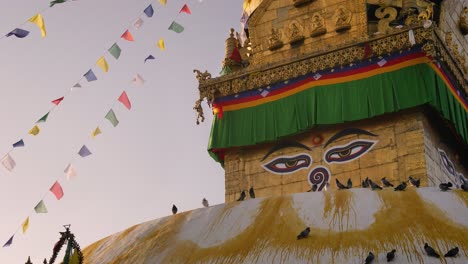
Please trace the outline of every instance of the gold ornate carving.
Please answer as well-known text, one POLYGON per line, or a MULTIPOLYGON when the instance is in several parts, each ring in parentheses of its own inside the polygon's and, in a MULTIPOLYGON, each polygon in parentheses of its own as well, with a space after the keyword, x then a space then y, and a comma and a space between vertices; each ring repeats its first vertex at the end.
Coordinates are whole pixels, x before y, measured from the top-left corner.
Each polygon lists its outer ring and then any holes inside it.
POLYGON ((334 15, 336 28, 335 29, 336 32, 343 32, 348 30, 351 28, 351 24, 350 24, 352 16, 351 12, 344 7, 345 6, 340 5, 336 10, 334 15))
POLYGON ((467 35, 468 33, 468 7, 464 7, 464 8, 461 13, 460 16, 459 26, 462 34, 465 35, 467 35))
POLYGON ((279 29, 272 28, 271 35, 269 39, 269 49, 271 50, 275 50, 280 48, 283 46, 283 42, 281 40, 281 33, 279 29))
POLYGON ((202 73, 202 72, 196 69, 195 69, 192 71, 198 75, 196 77, 200 84, 205 82, 207 80, 212 78, 210 77, 212 77, 210 73, 205 70, 206 71, 202 73))
POLYGON ((380 33, 387 34, 392 32, 394 28, 391 28, 389 24, 396 19, 397 15, 397 11, 395 8, 391 7, 381 7, 376 10, 375 15, 376 17, 380 19, 378 23, 378 30, 380 33))
POLYGON ((295 44, 300 42, 304 40, 304 36, 303 31, 304 31, 302 25, 296 20, 294 20, 290 22, 289 27, 289 39, 290 44, 295 44))
POLYGON ((431 4, 428 4, 425 10, 419 13, 418 18, 418 20, 429 20, 427 19, 433 20, 433 16, 434 14, 433 9, 434 3, 429 3, 431 4))
POLYGON ((323 17, 321 16, 319 12, 317 12, 312 15, 311 28, 311 37, 317 37, 326 33, 327 31, 325 21, 323 17))
POLYGON ((452 32, 446 32, 445 35, 445 41, 448 47, 450 47, 452 44, 453 37, 452 32))

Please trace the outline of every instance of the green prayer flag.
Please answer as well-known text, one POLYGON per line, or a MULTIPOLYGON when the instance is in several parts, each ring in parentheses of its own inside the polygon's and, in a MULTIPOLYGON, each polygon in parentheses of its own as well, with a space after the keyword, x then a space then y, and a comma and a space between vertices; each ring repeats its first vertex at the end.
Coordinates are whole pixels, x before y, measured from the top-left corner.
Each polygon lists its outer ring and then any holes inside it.
POLYGON ((183 32, 184 28, 183 26, 174 21, 173 21, 169 27, 169 28, 167 29, 172 30, 177 33, 179 33, 183 32))
POLYGON ((47 213, 48 211, 42 199, 35 207, 34 209, 36 213, 47 213))
POLYGON ((47 119, 50 112, 49 112, 46 114, 37 121, 36 123, 46 122, 47 119))
POLYGON ((107 114, 106 114, 105 118, 110 121, 110 122, 115 128, 118 125, 119 121, 118 121, 116 116, 113 110, 111 108, 107 114))
POLYGON ((223 67, 222 71, 220 73, 221 76, 223 76, 232 72, 231 68, 227 65, 224 67, 223 67))
POLYGON ((117 43, 114 43, 108 50, 111 55, 116 59, 120 59, 119 58, 121 54, 121 50, 119 46, 118 47, 117 43))
POLYGON ((50 7, 52 7, 56 4, 60 4, 66 2, 66 0, 54 0, 50 2, 50 7))

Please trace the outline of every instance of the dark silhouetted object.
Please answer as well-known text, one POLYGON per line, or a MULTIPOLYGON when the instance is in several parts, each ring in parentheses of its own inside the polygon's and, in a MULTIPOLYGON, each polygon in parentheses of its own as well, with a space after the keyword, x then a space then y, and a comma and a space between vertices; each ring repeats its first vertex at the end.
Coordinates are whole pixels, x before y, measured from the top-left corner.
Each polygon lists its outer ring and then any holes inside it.
POLYGON ((297 237, 298 240, 301 239, 308 237, 310 232, 310 228, 308 227, 307 227, 302 231, 301 231, 299 235, 297 237))
POLYGON ((251 198, 255 198, 255 193, 253 188, 252 186, 249 190, 250 199, 251 198))
POLYGON ((383 185, 385 186, 383 187, 394 187, 394 185, 392 184, 387 180, 386 179, 384 176, 381 180, 383 185))
POLYGON ((463 191, 468 191, 468 183, 464 183, 461 185, 461 189, 465 190, 463 191))
POLYGON ((340 188, 340 190, 343 189, 347 189, 346 186, 344 186, 341 182, 340 183, 338 179, 335 179, 336 183, 336 184, 339 190, 340 188))
POLYGON ((205 207, 209 207, 209 204, 207 199, 205 198, 203 198, 202 203, 203 206, 205 207))
POLYGON ((449 189, 453 186, 451 182, 447 182, 449 183, 441 183, 439 186, 440 190, 443 191, 447 191, 452 189, 449 189))
POLYGON ((395 258, 395 254, 396 250, 394 248, 392 251, 388 252, 386 256, 387 260, 387 262, 390 262, 395 258))
POLYGON ((347 182, 347 187, 346 185, 347 189, 351 189, 352 187, 352 182, 350 178, 349 178, 347 182))
POLYGON ((460 248, 456 247, 451 249, 443 256, 446 257, 456 257, 454 256, 458 255, 459 251, 459 249, 460 248))
POLYGON ((382 190, 382 187, 378 185, 371 180, 370 179, 368 180, 372 190, 377 190, 375 189, 379 190, 382 190))
POLYGON ((318 186, 315 184, 313 184, 311 189, 306 192, 315 192, 317 190, 318 186))
POLYGON ((396 191, 404 191, 407 186, 407 183, 406 182, 402 182, 402 183, 393 189, 396 191))
POLYGON ((31 259, 30 261, 30 256, 28 256, 28 259, 26 263, 24 264, 32 264, 31 259))
POLYGON ((432 257, 440 258, 440 255, 431 247, 426 243, 425 242, 424 249, 427 254, 428 255, 432 257))
POLYGON ((373 253, 371 252, 369 252, 369 253, 365 260, 365 264, 369 264, 372 263, 375 257, 373 253))
POLYGON ((246 195, 244 190, 243 190, 240 195, 240 197, 236 200, 239 201, 243 201, 245 199, 246 195))
POLYGON ((366 178, 362 183, 362 187, 364 188, 368 188, 369 186, 369 180, 367 176, 366 178))
POLYGON ((172 208, 172 213, 175 215, 177 213, 178 209, 174 204, 172 208))
POLYGON ((415 179, 410 176, 409 179, 410 183, 414 186, 418 188, 419 188, 420 184, 420 179, 415 179))

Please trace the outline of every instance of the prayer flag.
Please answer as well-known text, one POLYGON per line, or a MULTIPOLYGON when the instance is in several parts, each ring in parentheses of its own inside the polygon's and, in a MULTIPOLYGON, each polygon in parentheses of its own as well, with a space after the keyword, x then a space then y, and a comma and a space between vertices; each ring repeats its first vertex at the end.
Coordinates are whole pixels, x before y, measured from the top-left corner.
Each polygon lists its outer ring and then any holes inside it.
POLYGON ((118 101, 120 101, 129 111, 131 108, 131 102, 130 102, 128 97, 125 91, 124 90, 118 99, 118 101))
POLYGON ((241 63, 241 56, 239 51, 237 47, 236 46, 230 56, 230 59, 238 63, 241 63))
POLYGON ((265 90, 261 93, 262 98, 263 97, 266 97, 269 93, 269 91, 265 90))
POLYGON ((113 110, 111 108, 107 114, 106 114, 105 118, 110 121, 110 122, 115 128, 119 123, 119 122, 113 110))
POLYGON ((40 28, 41 32, 41 36, 44 37, 46 36, 46 31, 44 21, 41 15, 42 14, 36 14, 35 16, 31 17, 28 21, 35 24, 40 28))
POLYGON ((34 136, 38 135, 40 131, 40 129, 38 125, 36 125, 31 129, 30 129, 28 133, 34 136))
POLYGON ((74 88, 81 88, 82 87, 80 83, 76 83, 73 87, 74 88))
POLYGON ((12 235, 10 239, 2 246, 4 247, 9 247, 13 242, 14 235, 12 235))
POLYGON ((62 100, 65 98, 63 97, 56 99, 52 101, 53 104, 58 105, 59 105, 62 100))
POLYGON ((388 62, 384 59, 383 59, 381 60, 377 63, 380 67, 382 67, 388 62))
POLYGON ((16 28, 4 36, 9 37, 13 35, 18 38, 23 38, 27 36, 28 36, 29 32, 29 31, 18 28, 16 28))
POLYGON ((99 127, 97 127, 94 131, 91 136, 93 138, 98 135, 101 134, 101 131, 99 127))
POLYGON ((51 112, 49 112, 46 114, 37 121, 36 123, 46 122, 49 114, 51 112))
POLYGON ((121 54, 121 50, 119 46, 118 47, 117 43, 114 43, 108 50, 111 55, 116 59, 120 59, 119 58, 121 54))
POLYGON ((88 156, 92 154, 89 150, 84 144, 79 151, 78 153, 82 158, 83 156, 83 158, 88 156))
POLYGON ((88 82, 95 81, 97 80, 97 78, 92 70, 90 69, 89 71, 84 74, 84 76, 88 82))
POLYGON ((70 180, 70 179, 75 177, 77 174, 75 169, 71 163, 65 168, 64 172, 67 177, 68 180, 70 180))
POLYGON ((13 144, 13 146, 14 148, 19 147, 23 147, 25 145, 23 140, 22 139, 13 144))
POLYGON ((164 40, 162 37, 158 42, 157 44, 160 49, 164 51, 165 49, 165 45, 164 40))
POLYGON ((29 217, 27 217, 27 218, 22 224, 23 235, 24 234, 25 234, 29 226, 29 217))
POLYGON ((51 0, 49 7, 53 7, 54 5, 63 3, 67 1, 68 0, 53 0, 52 2, 51 0))
POLYGON ((2 159, 1 161, 3 165, 7 170, 11 172, 15 167, 16 166, 16 162, 13 159, 9 154, 6 154, 2 159))
POLYGON ((145 64, 147 60, 154 60, 155 58, 153 55, 149 55, 149 56, 145 58, 144 62, 145 64))
POLYGON ((369 43, 365 42, 367 43, 364 43, 364 52, 363 59, 365 59, 369 57, 372 53, 373 52, 371 46, 370 47, 369 43))
POLYGON ((173 31, 177 33, 180 33, 184 31, 184 27, 176 22, 174 20, 169 27, 168 29, 173 31))
POLYGON ((136 74, 132 81, 134 84, 139 85, 143 85, 145 81, 139 74, 136 74))
POLYGON ((108 64, 104 57, 105 56, 101 56, 96 63, 106 74, 108 72, 109 68, 108 64))
POLYGON ((54 194, 58 201, 59 200, 63 197, 63 194, 64 196, 63 190, 59 182, 57 180, 52 186, 50 189, 50 191, 54 194))
POLYGON ((159 1, 162 5, 166 5, 167 4, 167 0, 159 0, 159 1))
POLYGON ((412 46, 416 44, 416 42, 414 32, 413 30, 409 30, 408 32, 409 38, 409 42, 410 42, 412 46))
POLYGON ((313 77, 315 80, 319 80, 322 76, 320 73, 316 73, 313 77))
POLYGON ((144 9, 144 13, 145 13, 147 17, 152 17, 154 13, 154 11, 152 6, 151 4, 146 8, 144 9))
POLYGON ((48 211, 42 199, 35 207, 34 209, 36 213, 47 213, 48 211))
POLYGON ((138 18, 133 24, 133 26, 137 29, 138 29, 143 25, 144 21, 140 18, 138 18))
POLYGON ((134 41, 134 39, 131 33, 127 30, 122 34, 121 38, 122 38, 128 41, 134 41))
POLYGON ((188 4, 184 4, 184 5, 180 11, 179 13, 185 12, 183 13, 191 14, 191 12, 188 6, 186 5, 188 4))

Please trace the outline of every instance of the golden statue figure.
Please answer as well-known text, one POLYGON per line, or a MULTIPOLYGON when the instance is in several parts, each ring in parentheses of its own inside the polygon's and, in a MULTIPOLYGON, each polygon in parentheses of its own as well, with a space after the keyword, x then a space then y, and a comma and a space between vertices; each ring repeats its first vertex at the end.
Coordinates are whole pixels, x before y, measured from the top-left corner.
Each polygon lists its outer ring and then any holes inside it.
POLYGON ((271 35, 269 39, 269 49, 271 50, 275 50, 280 48, 283 46, 283 42, 281 40, 281 33, 279 29, 272 28, 271 33, 271 35))
POLYGON ((301 25, 296 21, 292 21, 289 25, 290 40, 290 44, 295 44, 300 42, 304 40, 303 29, 301 25))
POLYGON ((335 13, 336 23, 336 27, 335 31, 338 32, 343 32, 349 30, 351 27, 350 21, 351 19, 351 15, 349 11, 343 6, 339 6, 335 13))
POLYGON ((465 35, 467 35, 468 33, 468 7, 464 7, 464 8, 461 13, 460 16, 459 26, 462 34, 465 35))
POLYGON ((325 34, 327 31, 325 25, 325 21, 323 17, 318 13, 314 13, 312 16, 311 29, 311 37, 316 37, 325 34))

